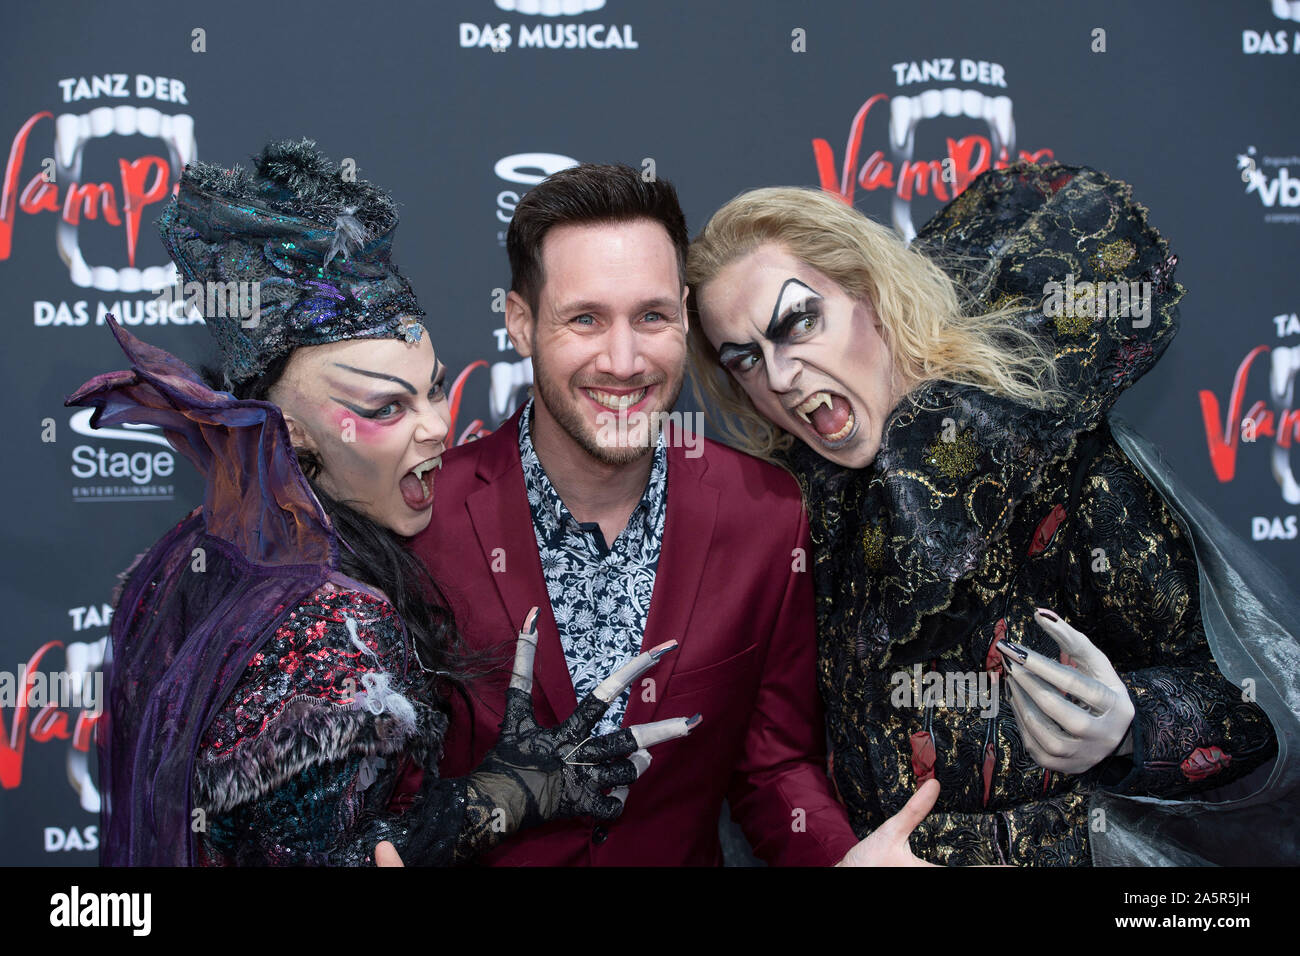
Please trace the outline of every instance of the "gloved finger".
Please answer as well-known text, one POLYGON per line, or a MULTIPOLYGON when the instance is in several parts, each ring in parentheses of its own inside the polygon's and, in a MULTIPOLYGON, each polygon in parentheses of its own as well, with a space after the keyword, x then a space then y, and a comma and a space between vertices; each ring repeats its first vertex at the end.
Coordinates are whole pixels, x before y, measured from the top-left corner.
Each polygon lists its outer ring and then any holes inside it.
POLYGON ((1046 755, 1053 758, 1066 758, 1072 756, 1081 741, 1065 732, 1041 711, 1028 694, 1016 680, 1015 675, 1007 675, 1008 682, 1015 690, 1012 699, 1012 706, 1022 731, 1027 731, 1046 755))
POLYGON ((537 644, 536 620, 538 615, 538 607, 533 607, 528 614, 523 626, 519 631, 510 687, 522 690, 527 694, 531 694, 533 683, 533 673, 537 644))
POLYGON ((575 738, 585 738, 607 710, 609 706, 634 680, 660 660, 663 655, 676 649, 679 642, 672 640, 656 646, 619 666, 583 699, 570 717, 561 727, 561 732, 575 738))
POLYGON ((598 794, 592 802, 590 815, 599 821, 608 822, 615 820, 621 815, 624 805, 624 801, 613 797, 598 794))
POLYGON ((516 650, 511 679, 506 691, 505 711, 501 724, 502 732, 517 730, 522 722, 531 718, 533 713, 531 695, 533 684, 533 672, 537 643, 536 619, 538 614, 538 607, 532 607, 517 638, 516 650))
POLYGON ((642 750, 638 750, 629 757, 629 761, 637 768, 637 778, 644 774, 649 767, 652 761, 652 756, 648 751, 642 750))
POLYGON ((525 724, 533 718, 532 700, 530 693, 514 687, 508 687, 505 696, 505 708, 500 727, 501 734, 518 733, 525 724))
POLYGON ((678 644, 677 640, 670 640, 654 647, 622 664, 603 680, 593 691, 594 695, 605 702, 613 702, 638 677, 656 664, 666 654, 677 649, 678 644))
POLYGON ((1075 662, 1079 670, 1114 688, 1122 683, 1108 657, 1084 634, 1076 629, 1049 609, 1037 608, 1034 620, 1049 634, 1065 654, 1075 662))
POLYGON ((1089 737, 1095 728, 1096 718, 1088 711, 1067 699, 1062 693, 1024 668, 1017 668, 1010 676, 1016 683, 1016 689, 1024 692, 1043 713, 1065 732, 1077 738, 1089 737))
POLYGON ((636 751, 688 734, 699 721, 697 715, 691 719, 675 718, 642 724, 597 737, 585 744, 579 752, 584 760, 599 762, 626 756, 636 751))
POLYGON ((575 740, 581 740, 590 736, 591 730, 609 708, 611 703, 596 697, 594 691, 585 696, 579 703, 572 715, 556 729, 562 738, 566 737, 575 740))
POLYGON ((644 756, 635 760, 631 757, 587 769, 589 778, 594 782, 598 789, 603 790, 618 786, 626 786, 634 783, 649 764, 649 754, 640 750, 644 756))
POLYGON ((1103 713, 1111 702, 1107 687, 1096 679, 1074 668, 1065 666, 1021 645, 1006 641, 998 641, 996 646, 1001 653, 1015 664, 1020 665, 1062 692, 1076 698, 1099 713, 1103 713))
POLYGON ((583 761, 600 762, 628 756, 641 747, 630 728, 624 728, 618 731, 596 737, 583 745, 578 752, 583 761))
POLYGON ((698 713, 689 718, 680 717, 640 724, 629 728, 640 749, 645 749, 667 741, 685 736, 694 730, 702 721, 702 715, 698 713))

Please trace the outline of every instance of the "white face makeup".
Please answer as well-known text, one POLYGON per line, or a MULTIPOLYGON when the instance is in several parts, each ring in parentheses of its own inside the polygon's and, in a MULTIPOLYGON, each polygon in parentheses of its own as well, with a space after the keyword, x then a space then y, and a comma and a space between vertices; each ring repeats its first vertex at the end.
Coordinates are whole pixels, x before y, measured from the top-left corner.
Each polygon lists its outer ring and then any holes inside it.
POLYGON ((701 326, 724 368, 734 376, 762 416, 797 437, 826 458, 849 468, 869 466, 879 449, 884 423, 904 393, 896 391, 892 360, 881 333, 881 325, 870 302, 853 299, 833 281, 777 245, 764 245, 727 266, 699 292, 701 326))
POLYGON ((313 451, 323 464, 317 483, 331 496, 403 536, 414 535, 428 526, 432 513, 434 479, 447 443, 448 414, 444 367, 437 361, 427 331, 416 344, 395 339, 357 339, 297 349, 270 397, 283 410, 295 446, 313 451))

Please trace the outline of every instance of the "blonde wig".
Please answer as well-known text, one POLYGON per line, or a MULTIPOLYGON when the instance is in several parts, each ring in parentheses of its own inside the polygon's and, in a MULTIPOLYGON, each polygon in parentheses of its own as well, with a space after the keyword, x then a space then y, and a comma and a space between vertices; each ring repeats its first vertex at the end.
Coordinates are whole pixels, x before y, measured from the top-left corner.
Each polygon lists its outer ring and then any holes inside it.
POLYGON ((929 381, 942 380, 969 385, 1037 407, 1060 407, 1068 398, 1058 387, 1052 349, 1026 328, 1018 314, 1024 303, 1000 302, 993 308, 981 307, 972 294, 960 288, 934 261, 906 245, 893 231, 875 222, 827 192, 814 188, 774 187, 743 192, 715 213, 689 248, 686 279, 691 289, 690 376, 698 399, 725 442, 770 462, 796 439, 761 416, 733 376, 718 364, 718 354, 703 333, 698 312, 699 293, 724 267, 764 245, 775 244, 830 278, 852 297, 870 302, 882 324, 882 334, 898 375, 910 391, 929 381))

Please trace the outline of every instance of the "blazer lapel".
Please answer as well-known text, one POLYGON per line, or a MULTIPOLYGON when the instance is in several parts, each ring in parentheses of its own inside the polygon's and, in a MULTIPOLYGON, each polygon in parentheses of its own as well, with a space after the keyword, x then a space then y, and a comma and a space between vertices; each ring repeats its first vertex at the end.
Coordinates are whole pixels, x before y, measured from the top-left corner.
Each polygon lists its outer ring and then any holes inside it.
MULTIPOLYGON (((707 469, 705 457, 687 458, 681 443, 670 430, 668 434, 667 513, 652 598, 641 648, 643 652, 658 644, 675 638, 684 647, 691 617, 695 607, 705 562, 711 545, 719 495, 718 490, 702 481, 707 469)), ((680 646, 632 686, 623 727, 653 719, 681 654, 680 646), (653 699, 647 701, 642 682, 647 678, 655 679, 653 699)))
MULTIPOLYGON (((576 708, 576 697, 545 584, 518 449, 518 420, 522 409, 483 442, 500 439, 489 452, 486 448, 479 462, 477 474, 485 485, 467 496, 466 503, 475 532, 499 594, 515 632, 522 625, 531 607, 538 606, 538 644, 534 667, 534 703, 543 698, 551 711, 549 716, 537 711, 538 721, 553 724, 569 717, 576 708)), ((486 639, 493 644, 511 635, 491 636, 486 639)))

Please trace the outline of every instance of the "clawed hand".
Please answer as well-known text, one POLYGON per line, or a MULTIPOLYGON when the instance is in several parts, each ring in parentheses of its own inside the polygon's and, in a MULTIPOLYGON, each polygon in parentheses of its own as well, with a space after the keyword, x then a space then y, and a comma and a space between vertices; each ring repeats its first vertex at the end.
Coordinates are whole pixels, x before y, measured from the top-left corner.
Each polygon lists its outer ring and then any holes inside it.
MULTIPOLYGON (((538 609, 533 607, 518 635, 512 677, 506 692, 506 706, 497 743, 466 781, 471 793, 500 815, 498 833, 505 834, 552 819, 587 815, 606 822, 621 815, 630 785, 650 767, 650 747, 688 734, 701 722, 701 714, 635 725, 606 735, 592 736, 592 729, 623 691, 678 646, 676 641, 665 642, 620 665, 579 703, 573 714, 557 727, 539 727, 532 704, 533 671, 537 644, 536 620, 538 609)), ((395 847, 386 841, 376 847, 377 866, 403 866, 395 847)))
POLYGON ((558 817, 589 815, 605 822, 619 817, 630 786, 652 762, 648 747, 688 734, 700 722, 700 715, 681 717, 639 725, 594 738, 591 731, 611 705, 629 685, 679 645, 674 640, 661 644, 619 666, 579 703, 573 714, 556 728, 544 728, 537 725, 532 706, 533 665, 536 652, 536 608, 533 608, 519 636, 513 676, 506 694, 506 709, 499 740, 472 778, 477 789, 484 790, 485 775, 506 774, 522 784, 529 800, 520 824, 527 825, 558 817))
POLYGON ((1050 610, 1038 608, 1035 621, 1054 639, 1073 668, 1011 642, 999 641, 997 646, 1003 657, 1008 694, 1026 749, 1041 767, 1066 773, 1082 773, 1113 754, 1132 753, 1131 726, 1135 712, 1128 692, 1106 655, 1089 640, 1050 610))

